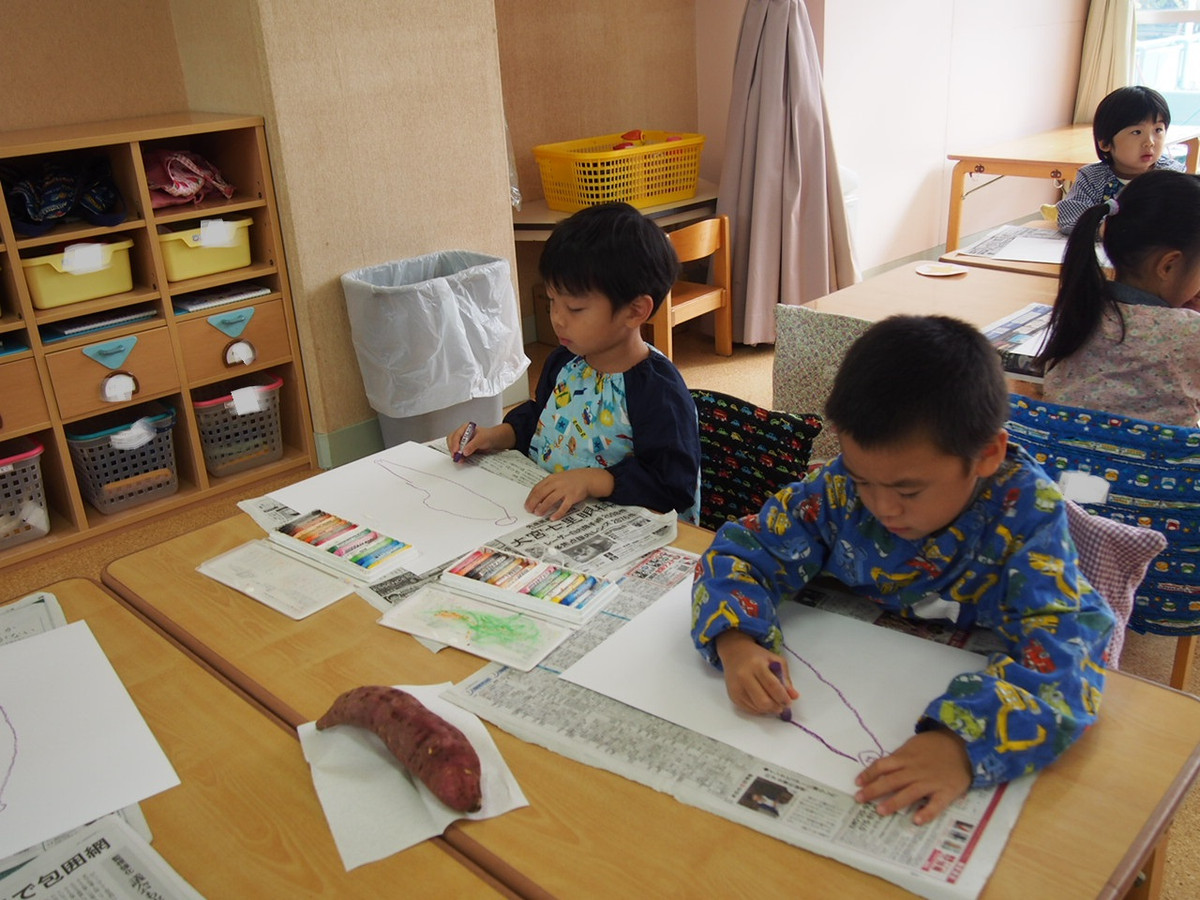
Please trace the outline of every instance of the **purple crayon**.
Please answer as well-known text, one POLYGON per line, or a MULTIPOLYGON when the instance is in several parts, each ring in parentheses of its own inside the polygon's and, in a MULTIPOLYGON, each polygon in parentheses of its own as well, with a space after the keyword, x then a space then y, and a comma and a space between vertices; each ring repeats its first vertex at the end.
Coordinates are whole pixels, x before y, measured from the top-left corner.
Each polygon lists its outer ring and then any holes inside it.
MULTIPOLYGON (((782 669, 782 664, 777 661, 772 661, 769 665, 770 671, 780 680, 781 684, 785 684, 782 669)), ((792 718, 792 711, 790 707, 784 709, 779 715, 780 719, 786 722, 790 722, 792 718)))

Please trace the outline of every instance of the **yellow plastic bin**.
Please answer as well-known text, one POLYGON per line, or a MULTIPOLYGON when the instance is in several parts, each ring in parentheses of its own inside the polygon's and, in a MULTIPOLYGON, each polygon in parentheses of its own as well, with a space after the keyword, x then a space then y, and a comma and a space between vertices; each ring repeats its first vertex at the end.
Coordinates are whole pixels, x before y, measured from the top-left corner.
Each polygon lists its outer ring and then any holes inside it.
POLYGON ((250 264, 249 228, 253 219, 245 217, 236 219, 208 219, 176 226, 160 226, 159 239, 168 280, 175 282, 244 267, 250 264))
POLYGON ((21 260, 33 307, 40 309, 48 309, 132 290, 132 280, 129 253, 134 241, 129 239, 118 242, 78 244, 69 245, 63 252, 21 260))
POLYGON ((535 146, 532 152, 538 165, 546 204, 550 210, 572 212, 604 202, 624 201, 639 209, 694 197, 697 189, 700 159, 706 137, 702 134, 643 130, 628 132, 535 146))

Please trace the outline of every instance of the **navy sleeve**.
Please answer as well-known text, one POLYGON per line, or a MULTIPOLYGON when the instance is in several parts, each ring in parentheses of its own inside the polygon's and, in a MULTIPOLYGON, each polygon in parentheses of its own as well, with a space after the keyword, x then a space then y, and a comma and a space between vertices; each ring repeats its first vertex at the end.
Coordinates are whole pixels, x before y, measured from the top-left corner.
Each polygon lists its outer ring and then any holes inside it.
POLYGON ((545 362, 535 389, 534 399, 526 401, 511 409, 502 421, 513 427, 516 437, 515 449, 528 456, 530 444, 542 411, 546 406, 554 389, 559 372, 575 355, 560 345, 550 353, 545 362))
POLYGON ((700 462, 700 444, 695 404, 679 372, 665 356, 652 351, 648 360, 626 373, 626 401, 633 436, 634 454, 608 468, 614 479, 614 492, 608 499, 617 504, 642 506, 660 512, 686 512, 695 504, 700 462))

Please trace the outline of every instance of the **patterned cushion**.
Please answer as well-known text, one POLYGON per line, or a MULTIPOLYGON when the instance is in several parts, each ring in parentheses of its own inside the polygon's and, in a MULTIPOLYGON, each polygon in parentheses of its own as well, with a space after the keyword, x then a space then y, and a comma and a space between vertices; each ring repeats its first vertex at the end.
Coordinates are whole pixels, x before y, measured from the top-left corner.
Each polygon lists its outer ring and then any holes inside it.
MULTIPOLYGON (((867 321, 837 314, 819 312, 800 306, 778 304, 775 309, 776 339, 773 364, 773 389, 772 404, 778 410, 799 414, 822 413, 836 374, 847 349, 871 324, 867 321)), ((813 442, 812 459, 816 462, 829 461, 840 453, 840 445, 832 429, 825 429, 813 442)))
POLYGON ((699 389, 691 389, 698 413, 701 448, 701 499, 699 525, 714 530, 727 521, 757 512, 771 493, 803 477, 808 463, 813 440, 821 431, 821 418, 816 415, 797 415, 767 410, 727 394, 699 389))
POLYGON ((1116 615, 1117 623, 1106 652, 1106 663, 1109 668, 1118 668, 1126 628, 1134 607, 1134 596, 1145 575, 1148 565, 1167 546, 1167 539, 1160 533, 1148 528, 1126 525, 1089 512, 1069 499, 1067 505, 1069 531, 1078 551, 1080 567, 1085 577, 1107 602, 1116 615))
POLYGON ((1200 431, 1012 395, 1008 429, 1014 441, 1027 448, 1055 479, 1066 471, 1080 471, 1103 478, 1109 489, 1105 500, 1078 501, 1088 512, 1128 525, 1152 529, 1164 535, 1167 547, 1151 562, 1135 596, 1129 626, 1137 632, 1182 636, 1200 632, 1200 431))

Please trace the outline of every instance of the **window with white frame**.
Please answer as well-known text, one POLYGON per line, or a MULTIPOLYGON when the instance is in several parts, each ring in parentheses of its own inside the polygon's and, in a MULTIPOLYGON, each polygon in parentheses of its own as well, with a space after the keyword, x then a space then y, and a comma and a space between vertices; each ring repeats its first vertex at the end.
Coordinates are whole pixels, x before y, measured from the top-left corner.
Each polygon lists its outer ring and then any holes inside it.
POLYGON ((1171 111, 1172 121, 1181 124, 1200 124, 1200 0, 1135 0, 1136 30, 1135 83, 1151 87, 1163 94, 1171 111))

